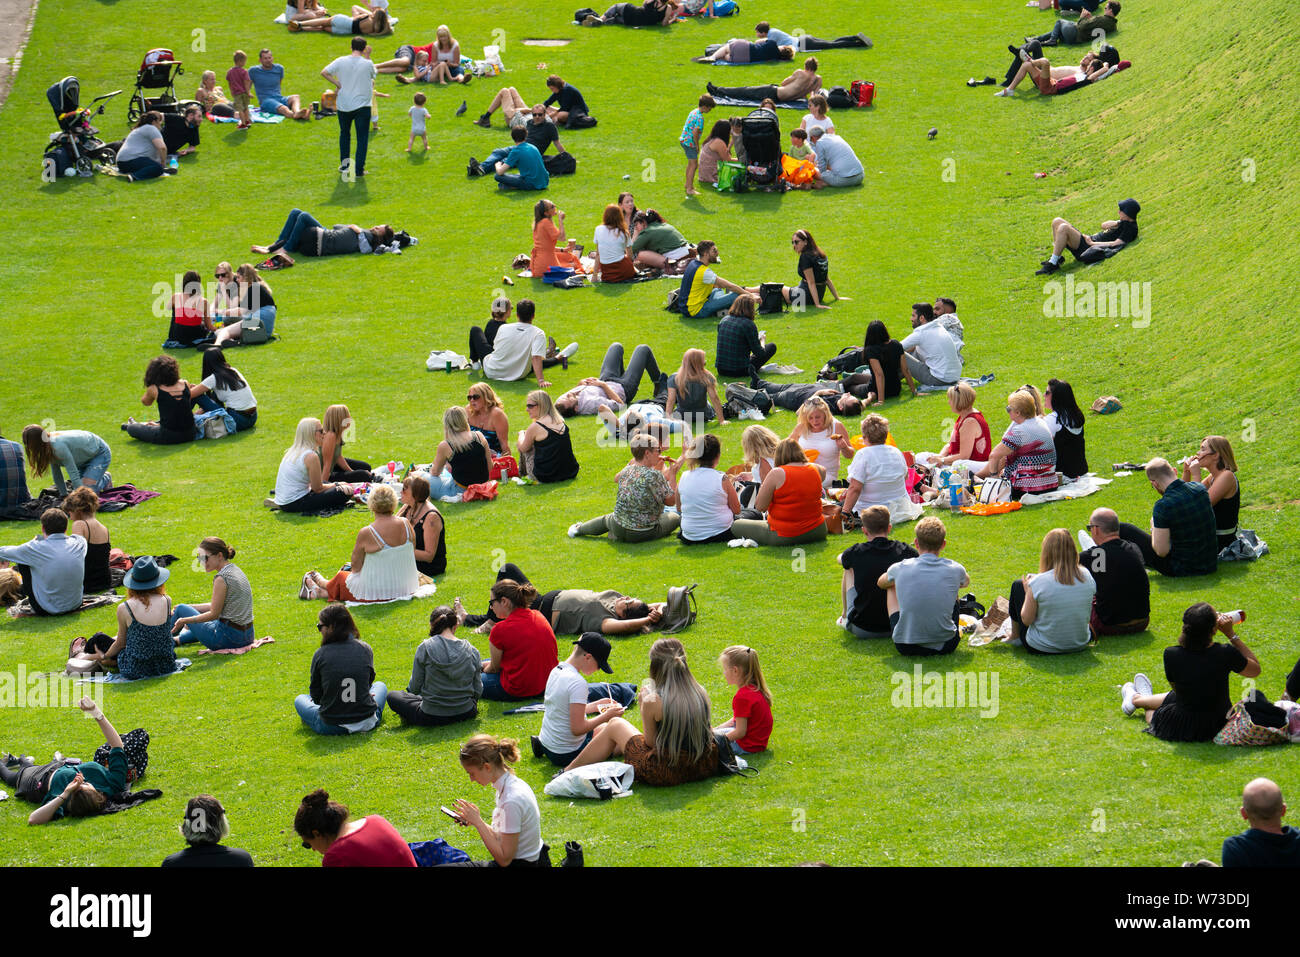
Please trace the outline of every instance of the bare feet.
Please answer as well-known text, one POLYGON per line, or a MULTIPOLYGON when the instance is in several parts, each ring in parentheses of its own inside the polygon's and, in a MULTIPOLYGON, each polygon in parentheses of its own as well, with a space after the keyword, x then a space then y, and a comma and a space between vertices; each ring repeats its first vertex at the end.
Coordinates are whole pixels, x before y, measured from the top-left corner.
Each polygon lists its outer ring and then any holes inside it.
POLYGON ((311 112, 306 108, 302 108, 292 115, 294 119, 305 120, 309 118, 311 112))
POLYGON ((457 616, 458 626, 463 625, 468 615, 464 608, 460 596, 455 596, 453 603, 453 610, 457 616))
POLYGON ((413 78, 403 75, 399 74, 395 77, 399 83, 406 84, 410 84, 416 82, 413 78))
POLYGON ((255 254, 266 255, 270 253, 269 247, 265 246, 254 245, 250 247, 250 251, 255 254))

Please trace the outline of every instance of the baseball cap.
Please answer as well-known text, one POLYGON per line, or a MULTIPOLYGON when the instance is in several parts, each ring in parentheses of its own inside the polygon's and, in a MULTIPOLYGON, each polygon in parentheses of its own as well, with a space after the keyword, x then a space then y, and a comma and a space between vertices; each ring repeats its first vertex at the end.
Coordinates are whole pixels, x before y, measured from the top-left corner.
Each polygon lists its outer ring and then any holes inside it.
POLYGON ((580 638, 572 643, 587 653, 593 655, 601 670, 612 675, 613 671, 609 665, 608 660, 611 650, 611 643, 600 633, 588 631, 582 634, 580 638))

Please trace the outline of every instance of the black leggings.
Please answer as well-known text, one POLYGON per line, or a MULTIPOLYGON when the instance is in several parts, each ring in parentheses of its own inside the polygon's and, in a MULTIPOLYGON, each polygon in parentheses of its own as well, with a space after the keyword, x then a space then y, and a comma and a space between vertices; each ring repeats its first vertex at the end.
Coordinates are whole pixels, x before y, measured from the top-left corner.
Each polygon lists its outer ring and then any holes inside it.
POLYGON ((370 482, 374 481, 370 464, 360 460, 345 458, 344 459, 350 469, 345 470, 334 467, 327 481, 338 482, 370 482))
POLYGON ((137 422, 125 424, 124 428, 128 435, 138 440, 153 444, 168 445, 189 443, 195 441, 195 433, 193 429, 181 432, 164 429, 158 422, 137 422))
POLYGON ((762 366, 771 360, 777 351, 777 346, 772 343, 767 343, 761 347, 760 351, 749 353, 747 369, 724 369, 719 365, 718 370, 721 375, 731 377, 747 377, 751 375, 757 375, 762 366))
MULTIPOLYGON (((508 579, 521 584, 532 584, 517 564, 506 562, 497 573, 496 582, 508 579)), ((531 606, 545 617, 549 623, 555 600, 560 590, 555 590, 538 596, 531 606)), ((492 611, 490 604, 487 615, 470 615, 466 617, 464 625, 470 627, 477 627, 486 622, 496 622, 500 620, 492 611)))
POLYGON ((1026 594, 1025 586, 1022 579, 1017 579, 1010 585, 1009 610, 1009 617, 1019 627, 1021 644, 1028 652, 1036 654, 1048 654, 1048 653, 1035 648, 1030 644, 1026 636, 1026 628, 1021 619, 1021 613, 1026 594))
POLYGON ((1142 554, 1145 566, 1155 570, 1163 575, 1170 576, 1176 575, 1169 556, 1160 556, 1154 550, 1150 534, 1129 523, 1120 523, 1119 530, 1119 538, 1137 545, 1142 554))
POLYGON ((603 381, 617 383, 623 388, 625 395, 625 403, 631 405, 638 391, 643 373, 648 373, 657 394, 660 381, 664 379, 653 353, 649 346, 642 344, 635 347, 630 360, 624 368, 624 346, 618 342, 614 342, 607 349, 598 378, 603 381))
POLYGON ((760 102, 767 97, 775 101, 779 99, 778 87, 774 85, 745 87, 717 87, 710 84, 709 92, 715 96, 719 96, 746 101, 760 102))
POLYGON ((288 512, 315 512, 345 508, 350 500, 350 496, 340 488, 322 492, 309 492, 301 498, 289 504, 280 506, 281 510, 288 512))
POLYGON ((447 716, 431 715, 422 711, 422 698, 418 695, 400 690, 391 690, 387 699, 388 707, 401 718, 403 722, 420 726, 442 726, 473 719, 478 716, 477 706, 462 714, 447 716))

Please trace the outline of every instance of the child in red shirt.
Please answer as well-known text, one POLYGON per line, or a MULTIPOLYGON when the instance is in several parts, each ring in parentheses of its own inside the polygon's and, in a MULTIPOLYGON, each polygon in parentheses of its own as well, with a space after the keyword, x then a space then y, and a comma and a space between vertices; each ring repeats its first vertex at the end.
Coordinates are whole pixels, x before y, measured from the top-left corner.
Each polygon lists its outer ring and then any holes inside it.
POLYGON ((250 109, 251 79, 249 72, 245 67, 246 55, 242 50, 236 50, 233 56, 234 66, 226 73, 227 89, 230 94, 239 119, 238 130, 248 129, 252 124, 250 109))
POLYGON ((732 702, 733 718, 714 730, 725 734, 736 754, 750 754, 766 750, 773 724, 771 705, 772 696, 763 677, 756 651, 746 646, 730 646, 718 657, 726 682, 738 688, 732 702))

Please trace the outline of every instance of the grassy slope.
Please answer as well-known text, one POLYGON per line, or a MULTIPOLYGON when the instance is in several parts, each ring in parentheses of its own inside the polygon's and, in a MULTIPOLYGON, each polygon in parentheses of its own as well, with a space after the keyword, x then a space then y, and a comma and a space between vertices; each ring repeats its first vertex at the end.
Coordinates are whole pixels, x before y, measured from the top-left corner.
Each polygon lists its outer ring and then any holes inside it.
MULTIPOLYGON (((780 552, 685 551, 665 542, 625 549, 562 537, 569 521, 608 509, 619 453, 596 448, 589 422, 575 428, 584 474, 571 489, 506 489, 498 503, 448 508, 451 567, 439 595, 482 596, 500 549, 544 587, 610 584, 652 597, 670 583, 701 581, 702 618, 686 638, 697 673, 725 715, 730 696, 711 661, 726 643, 758 646, 776 696, 777 732, 758 779, 638 793, 615 808, 544 800, 547 839, 581 838, 593 863, 789 863, 815 856, 836 863, 1126 863, 1214 856, 1243 780, 1267 772, 1289 787, 1285 753, 1155 743, 1119 717, 1113 687, 1139 668, 1154 674, 1190 600, 1251 608, 1248 636, 1274 693, 1294 658, 1295 494, 1292 489, 1294 361, 1271 341, 1280 326, 1286 243, 1255 238, 1300 218, 1290 178, 1298 55, 1269 13, 1238 7, 1229 30, 1216 3, 1126 4, 1118 47, 1138 64, 1128 73, 1059 101, 1025 95, 1006 103, 962 82, 998 70, 1003 44, 1051 21, 1011 0, 972 15, 968 4, 939 0, 921 17, 908 6, 844 2, 815 22, 789 1, 762 8, 774 24, 830 36, 865 28, 877 49, 823 55, 828 80, 874 79, 878 109, 835 117, 869 169, 861 192, 680 199, 679 127, 704 82, 763 82, 776 70, 697 67, 687 57, 758 18, 662 31, 578 30, 553 8, 483 10, 453 23, 468 52, 505 24, 507 79, 533 97, 553 69, 583 88, 601 126, 564 137, 581 166, 550 191, 582 242, 630 173, 640 206, 655 206, 690 237, 718 239, 730 278, 789 280, 788 231, 806 225, 831 255, 839 288, 854 299, 822 315, 767 320, 782 357, 810 371, 880 317, 901 335, 911 301, 952 294, 968 329, 968 369, 998 374, 980 401, 995 423, 1006 386, 1069 377, 1082 397, 1115 392, 1127 403, 1123 414, 1089 423, 1092 465, 1184 451, 1206 432, 1224 432, 1238 445, 1247 509, 1242 515, 1276 550, 1258 566, 1228 568, 1213 582, 1155 582, 1153 632, 1059 660, 1028 659, 1004 650, 962 650, 943 667, 998 672, 1001 714, 890 708, 890 673, 911 666, 885 646, 855 642, 836 629, 839 540, 808 549, 804 566, 780 552), (1154 322, 1144 330, 1120 320, 1043 318, 1043 285, 1031 275, 1055 214, 1091 229, 1127 194, 1142 200, 1144 241, 1085 278, 1153 283, 1154 322), (567 49, 523 48, 524 36, 575 36, 567 49), (1254 419, 1257 442, 1239 442, 1244 419, 1254 419), (1255 160, 1256 182, 1242 182, 1242 158, 1255 160), (957 182, 940 178, 951 157, 957 182)), ((186 796, 206 789, 223 797, 240 843, 264 863, 313 864, 286 827, 299 795, 320 784, 361 813, 382 812, 410 839, 450 835, 435 807, 460 794, 487 804, 456 768, 453 746, 472 729, 412 730, 391 721, 364 739, 316 739, 301 728, 289 704, 306 683, 314 612, 293 598, 300 570, 343 561, 362 514, 312 522, 271 515, 258 507, 298 417, 346 400, 359 423, 355 452, 372 460, 431 458, 443 408, 461 398, 468 377, 423 372, 428 348, 461 345, 514 252, 528 249, 531 197, 495 197, 488 183, 463 181, 464 162, 505 139, 470 126, 492 84, 471 85, 469 115, 452 121, 462 90, 429 90, 436 146, 427 158, 404 156, 408 91, 390 84, 368 183, 335 184, 332 125, 204 129, 204 148, 177 179, 129 187, 104 177, 39 185, 36 159, 51 124, 43 88, 74 71, 88 94, 127 85, 144 50, 206 31, 183 91, 240 45, 252 55, 269 39, 296 92, 318 97, 317 71, 344 46, 331 37, 289 37, 263 21, 272 10, 262 2, 90 4, 44 0, 14 93, 0 117, 0 171, 13 223, 30 224, 0 280, 8 309, 0 327, 0 423, 10 435, 34 419, 99 430, 114 442, 114 476, 162 491, 165 497, 109 519, 115 545, 183 555, 206 533, 232 541, 257 590, 259 630, 279 641, 243 659, 200 660, 185 677, 112 689, 106 708, 122 730, 144 724, 154 733, 152 781, 167 797, 128 815, 34 831, 20 827, 22 805, 8 803, 10 862, 151 864, 176 844, 171 826, 186 796), (262 417, 256 432, 196 448, 150 448, 114 435, 138 396, 138 376, 166 330, 148 311, 154 283, 266 241, 295 204, 328 221, 395 221, 423 240, 404 257, 312 263, 274 277, 283 341, 233 357, 257 390, 262 417)), ((536 290, 541 327, 584 348, 558 387, 595 372, 606 341, 650 342, 667 365, 690 344, 712 345, 712 331, 658 310, 665 283, 573 293, 536 290)), ((1033 565, 1042 533, 1054 526, 1078 527, 1095 502, 1142 522, 1152 494, 1137 477, 1090 501, 952 523, 952 549, 986 602, 1033 565)), ((383 680, 402 685, 428 605, 365 609, 356 613, 383 680)), ((4 715, 2 747, 90 754, 95 729, 63 714, 18 709, 4 715)), ((72 623, 5 622, 0 667, 57 668, 72 623)), ((946 431, 941 398, 897 401, 886 410, 903 447, 934 448, 946 431)), ((649 639, 624 638, 615 651, 619 678, 638 679, 649 639)), ((525 736, 537 726, 486 706, 474 729, 525 736)), ((206 579, 180 564, 169 591, 191 601, 207 594, 206 579)), ((435 14, 404 11, 401 39, 431 35, 435 14)), ((551 772, 529 757, 520 772, 538 791, 551 772)), ((502 388, 515 422, 522 418, 523 384, 502 388)), ((125 104, 118 99, 103 130, 121 136, 125 104)), ((109 626, 110 612, 77 621, 76 633, 109 626)), ((739 426, 721 430, 728 460, 738 449, 739 426)))

